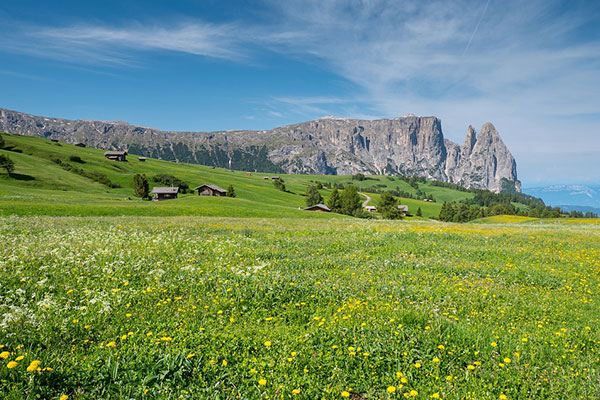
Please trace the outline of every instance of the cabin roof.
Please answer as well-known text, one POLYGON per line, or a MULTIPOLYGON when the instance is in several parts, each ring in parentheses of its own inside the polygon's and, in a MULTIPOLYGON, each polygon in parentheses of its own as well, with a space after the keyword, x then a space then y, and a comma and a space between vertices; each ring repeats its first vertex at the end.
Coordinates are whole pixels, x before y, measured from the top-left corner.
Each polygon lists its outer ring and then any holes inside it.
POLYGON ((153 194, 177 194, 179 190, 179 187, 154 187, 151 192, 153 194))
POLYGON ((304 210, 312 210, 316 208, 321 209, 325 211, 331 211, 326 205, 322 204, 317 204, 312 206, 304 208, 304 210))
POLYGON ((128 151, 107 151, 103 154, 106 156, 121 156, 129 154, 126 152, 128 151))
POLYGON ((204 184, 194 188, 194 190, 197 190, 204 187, 207 187, 213 190, 220 192, 226 193, 227 191, 224 189, 212 184, 204 184))

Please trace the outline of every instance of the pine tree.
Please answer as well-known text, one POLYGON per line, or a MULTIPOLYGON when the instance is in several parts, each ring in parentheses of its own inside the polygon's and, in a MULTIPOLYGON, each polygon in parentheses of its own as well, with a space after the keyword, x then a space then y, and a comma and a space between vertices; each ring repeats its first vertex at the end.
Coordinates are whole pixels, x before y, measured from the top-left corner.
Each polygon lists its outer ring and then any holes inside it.
POLYGON ((386 191, 381 196, 378 203, 377 207, 379 212, 384 218, 389 219, 401 219, 402 215, 401 211, 397 207, 397 199, 390 193, 386 191))
POLYGON ((321 204, 323 202, 323 198, 316 187, 312 185, 308 187, 306 194, 307 195, 306 202, 307 207, 310 207, 317 204, 321 204))
POLYGON ((229 185, 227 189, 226 196, 227 197, 235 198, 236 196, 234 189, 232 185, 229 185))
POLYGON ((0 133, 0 148, 3 148, 5 146, 5 142, 3 137, 0 133))
POLYGON ((341 213, 348 215, 354 215, 357 210, 360 211, 361 209, 361 198, 358 191, 354 185, 348 185, 342 192, 340 201, 341 209, 341 213))
POLYGON ((14 170, 14 162, 7 156, 0 154, 0 168, 5 169, 9 177, 14 170))
POLYGON ((133 179, 134 181, 134 192, 135 196, 140 197, 144 199, 148 198, 149 192, 149 185, 145 175, 141 174, 136 174, 133 179))
POLYGON ((337 188, 334 188, 329 198, 328 197, 327 205, 329 209, 333 212, 339 212, 341 209, 341 201, 339 192, 337 188))
POLYGON ((422 211, 420 207, 417 209, 416 216, 421 217, 422 217, 422 211))

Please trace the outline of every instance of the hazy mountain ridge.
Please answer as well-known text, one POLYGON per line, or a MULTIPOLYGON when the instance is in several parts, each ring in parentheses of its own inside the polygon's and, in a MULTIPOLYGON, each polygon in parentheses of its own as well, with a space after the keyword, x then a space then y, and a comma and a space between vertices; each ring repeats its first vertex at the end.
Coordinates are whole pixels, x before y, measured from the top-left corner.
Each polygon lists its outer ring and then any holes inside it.
POLYGON ((554 206, 559 206, 569 210, 573 209, 578 211, 582 211, 578 208, 571 208, 570 206, 588 207, 595 208, 600 208, 600 186, 592 185, 579 185, 574 184, 570 185, 555 185, 540 187, 529 188, 525 189, 526 193, 543 199, 546 204, 550 204, 554 206))
POLYGON ((444 139, 439 118, 410 116, 390 119, 364 120, 329 117, 263 131, 177 132, 164 131, 132 125, 119 121, 70 120, 57 118, 40 117, 0 108, 0 130, 21 135, 48 137, 71 143, 82 142, 89 146, 104 149, 126 149, 133 153, 162 159, 253 171, 322 174, 352 174, 359 173, 416 175, 465 186, 500 191, 507 183, 520 192, 520 183, 517 178, 516 162, 491 123, 484 124, 479 135, 469 126, 466 139, 462 146, 444 139))

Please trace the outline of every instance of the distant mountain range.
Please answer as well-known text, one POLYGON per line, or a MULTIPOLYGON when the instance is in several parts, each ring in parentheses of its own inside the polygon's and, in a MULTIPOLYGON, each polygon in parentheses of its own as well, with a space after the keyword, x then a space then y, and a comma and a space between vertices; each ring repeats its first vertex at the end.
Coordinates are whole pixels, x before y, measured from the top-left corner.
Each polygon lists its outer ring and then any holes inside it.
POLYGON ((387 174, 416 175, 473 188, 488 189, 492 191, 521 191, 515 160, 492 123, 485 123, 479 134, 470 126, 462 146, 445 139, 442 132, 440 119, 433 117, 419 117, 411 115, 400 118, 373 120, 363 120, 329 117, 263 131, 171 132, 131 125, 120 121, 71 120, 35 116, 0 108, 0 131, 16 134, 57 139, 69 143, 83 143, 91 147, 110 150, 127 150, 132 153, 161 159, 252 171, 315 174, 387 174))
POLYGON ((600 185, 586 186, 588 185, 552 185, 552 186, 529 188, 524 189, 524 193, 537 197, 542 198, 546 204, 562 208, 566 211, 580 211, 584 212, 591 211, 596 213, 600 211, 600 185))

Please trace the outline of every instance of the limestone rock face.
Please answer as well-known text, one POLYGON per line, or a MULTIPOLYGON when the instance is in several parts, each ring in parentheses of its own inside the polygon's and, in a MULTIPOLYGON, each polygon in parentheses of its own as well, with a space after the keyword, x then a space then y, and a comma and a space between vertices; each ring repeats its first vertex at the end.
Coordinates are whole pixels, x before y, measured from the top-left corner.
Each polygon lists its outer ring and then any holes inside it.
POLYGON ((130 125, 125 122, 111 122, 46 118, 0 109, 0 131, 17 134, 51 138, 70 143, 82 142, 89 146, 104 149, 127 149, 131 153, 158 158, 244 170, 314 174, 352 174, 359 173, 416 175, 470 187, 499 191, 507 188, 520 191, 515 161, 492 124, 486 123, 479 134, 469 125, 464 144, 460 146, 444 138, 440 120, 435 117, 408 116, 400 118, 373 120, 363 120, 328 117, 264 131, 190 132, 170 132, 130 125))

